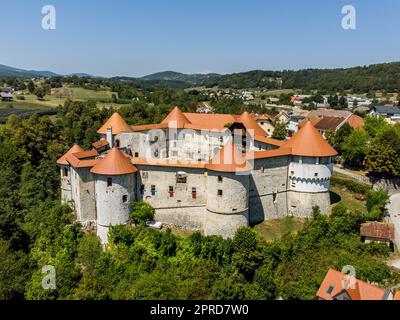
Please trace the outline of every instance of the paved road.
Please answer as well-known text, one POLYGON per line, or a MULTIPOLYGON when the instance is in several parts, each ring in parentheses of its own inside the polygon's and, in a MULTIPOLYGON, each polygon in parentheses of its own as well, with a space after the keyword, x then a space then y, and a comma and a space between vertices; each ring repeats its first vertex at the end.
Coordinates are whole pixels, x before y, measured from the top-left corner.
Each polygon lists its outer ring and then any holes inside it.
POLYGON ((387 207, 388 211, 390 215, 390 220, 395 226, 395 242, 397 246, 397 247, 400 251, 400 193, 396 193, 396 194, 391 195, 389 204, 387 207))
POLYGON ((372 185, 368 178, 360 174, 354 173, 348 170, 342 168, 337 165, 334 165, 334 169, 333 167, 334 172, 340 173, 347 176, 360 182, 368 185, 372 185))

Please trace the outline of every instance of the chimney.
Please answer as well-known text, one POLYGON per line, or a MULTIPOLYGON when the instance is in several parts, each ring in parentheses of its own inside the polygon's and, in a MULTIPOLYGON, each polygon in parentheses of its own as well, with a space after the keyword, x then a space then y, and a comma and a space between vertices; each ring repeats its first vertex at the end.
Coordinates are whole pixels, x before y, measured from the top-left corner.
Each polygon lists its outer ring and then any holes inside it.
POLYGON ((108 127, 110 128, 107 128, 106 137, 106 139, 109 144, 110 148, 113 148, 114 144, 113 146, 113 140, 112 127, 108 127))

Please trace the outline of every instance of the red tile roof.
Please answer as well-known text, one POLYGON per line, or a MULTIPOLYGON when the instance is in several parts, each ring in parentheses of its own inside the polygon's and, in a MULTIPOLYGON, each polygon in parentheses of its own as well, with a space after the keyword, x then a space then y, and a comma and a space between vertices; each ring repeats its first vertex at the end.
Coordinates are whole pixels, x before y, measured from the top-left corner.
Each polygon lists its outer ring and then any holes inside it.
POLYGON ((352 128, 356 129, 356 128, 364 126, 365 123, 363 118, 360 117, 354 114, 353 114, 348 118, 347 122, 352 128))
POLYGON ((252 115, 249 114, 251 113, 245 112, 240 116, 239 121, 247 128, 245 129, 250 130, 253 132, 253 136, 264 136, 267 134, 266 133, 260 126, 252 115))
POLYGON ((74 156, 79 159, 83 159, 95 157, 99 155, 97 151, 98 150, 91 150, 81 151, 79 152, 73 153, 74 156))
POLYGON ((105 123, 97 132, 97 133, 102 134, 106 134, 108 128, 112 128, 112 131, 113 135, 120 134, 118 133, 125 132, 130 132, 131 130, 130 126, 124 120, 119 113, 115 112, 105 123))
POLYGON ((75 144, 75 145, 72 146, 63 156, 58 159, 56 163, 60 165, 67 165, 69 164, 66 159, 67 156, 71 154, 79 152, 84 151, 80 146, 75 144))
POLYGON ((317 130, 310 121, 306 121, 308 122, 291 138, 281 146, 288 148, 292 148, 292 154, 298 156, 321 157, 326 157, 338 155, 337 154, 336 150, 321 136, 317 130))
POLYGON ((191 123, 180 109, 179 107, 174 107, 173 109, 168 115, 161 123, 162 124, 168 124, 168 127, 180 128, 184 128, 185 125, 191 123))
POLYGON ((107 140, 100 140, 95 142, 91 145, 96 149, 99 149, 104 147, 110 144, 108 142, 107 140))
POLYGON ((394 241, 395 235, 395 229, 393 224, 389 224, 375 221, 371 222, 368 222, 361 224, 360 231, 361 236, 370 237, 372 238, 383 239, 390 241, 394 241))
POLYGON ((118 175, 134 173, 138 171, 138 170, 131 162, 128 157, 126 157, 118 148, 114 148, 109 150, 104 158, 99 160, 97 164, 90 171, 95 174, 106 175, 118 175))
POLYGON ((281 147, 283 148, 272 149, 274 150, 256 151, 251 153, 247 153, 246 156, 247 159, 258 159, 269 158, 273 157, 286 156, 291 155, 293 149, 289 148, 281 147))
POLYGON ((349 282, 349 277, 342 273, 332 269, 329 269, 316 295, 320 298, 327 300, 333 300, 336 296, 345 290, 352 300, 382 300, 385 295, 385 289, 383 289, 354 278, 353 282, 350 280, 349 282))
POLYGON ((189 161, 170 159, 149 159, 137 157, 132 157, 131 160, 132 164, 139 166, 141 165, 148 166, 172 167, 181 168, 193 168, 204 169, 206 164, 206 162, 201 161, 187 160, 189 161))
POLYGON ((205 165, 206 169, 214 171, 223 172, 243 172, 250 171, 252 168, 251 164, 246 160, 246 156, 240 152, 230 139, 222 149, 218 151, 216 155, 205 165))
POLYGON ((71 155, 67 155, 66 159, 71 166, 75 168, 81 168, 92 167, 100 160, 96 159, 92 159, 88 160, 83 159, 83 160, 77 158, 74 154, 69 154, 71 155))

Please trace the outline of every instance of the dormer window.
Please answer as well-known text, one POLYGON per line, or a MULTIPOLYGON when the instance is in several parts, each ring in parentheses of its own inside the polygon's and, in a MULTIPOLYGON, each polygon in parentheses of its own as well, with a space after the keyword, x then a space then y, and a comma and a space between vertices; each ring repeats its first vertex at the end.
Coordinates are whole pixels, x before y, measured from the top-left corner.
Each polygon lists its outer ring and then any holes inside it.
POLYGON ((333 289, 334 291, 334 286, 330 285, 327 290, 326 292, 328 295, 332 295, 333 289))

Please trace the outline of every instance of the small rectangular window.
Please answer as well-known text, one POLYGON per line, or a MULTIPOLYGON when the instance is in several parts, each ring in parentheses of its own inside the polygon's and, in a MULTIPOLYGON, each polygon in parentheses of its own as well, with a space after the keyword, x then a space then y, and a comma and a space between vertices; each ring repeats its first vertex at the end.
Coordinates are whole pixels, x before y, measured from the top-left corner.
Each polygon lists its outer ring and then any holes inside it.
POLYGON ((327 290, 326 293, 330 295, 331 295, 334 289, 334 286, 330 285, 327 290))
POLYGON ((153 195, 154 196, 156 192, 156 186, 155 185, 151 185, 151 195, 153 195))
POLYGON ((193 187, 192 190, 192 198, 195 199, 196 199, 197 195, 197 191, 195 187, 193 187))
POLYGON ((176 182, 179 183, 187 183, 187 176, 183 174, 177 174, 176 177, 176 182))
POLYGON ((222 196, 223 194, 223 190, 219 189, 218 192, 218 196, 222 196))
POLYGON ((318 173, 315 173, 314 176, 317 177, 318 177, 318 173))
POLYGON ((223 181, 223 177, 222 176, 218 176, 218 182, 222 182, 223 181))
POLYGON ((110 187, 112 186, 112 178, 107 178, 107 186, 110 187))
POLYGON ((172 197, 174 196, 174 187, 173 186, 169 186, 169 196, 172 197))
POLYGON ((123 195, 122 200, 123 203, 126 203, 128 200, 128 196, 127 195, 123 195))
POLYGON ((139 157, 139 152, 136 152, 134 153, 135 157, 139 157))
POLYGON ((66 178, 68 175, 68 168, 64 168, 63 173, 63 174, 66 178))

